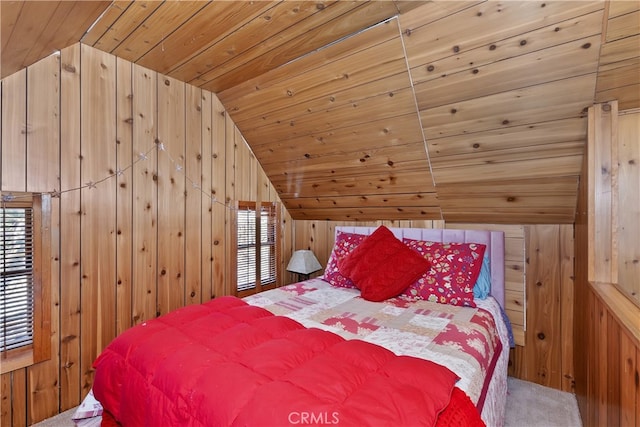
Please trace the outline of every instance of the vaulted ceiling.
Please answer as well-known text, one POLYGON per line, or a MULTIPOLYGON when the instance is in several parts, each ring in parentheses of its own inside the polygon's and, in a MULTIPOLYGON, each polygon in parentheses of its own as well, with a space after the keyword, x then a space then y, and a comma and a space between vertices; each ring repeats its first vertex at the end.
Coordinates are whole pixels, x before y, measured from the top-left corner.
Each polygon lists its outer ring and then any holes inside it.
POLYGON ((587 129, 586 110, 592 103, 619 99, 620 109, 640 108, 640 1, 433 1, 193 1, 116 1, 110 2, 2 1, 2 78, 65 46, 78 41, 217 94, 295 219, 369 220, 374 219, 443 219, 450 222, 553 223, 573 222, 587 129))

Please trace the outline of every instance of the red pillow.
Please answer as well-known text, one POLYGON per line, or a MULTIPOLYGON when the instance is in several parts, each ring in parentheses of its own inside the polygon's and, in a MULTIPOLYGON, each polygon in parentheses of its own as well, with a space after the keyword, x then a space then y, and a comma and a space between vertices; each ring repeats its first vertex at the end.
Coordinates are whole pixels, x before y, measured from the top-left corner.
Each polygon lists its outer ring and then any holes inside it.
POLYGON ((324 279, 332 285, 337 287, 354 288, 357 286, 349 279, 341 274, 338 267, 338 262, 345 257, 361 243, 367 236, 359 234, 349 233, 338 231, 336 236, 336 240, 331 254, 324 272, 324 279))
POLYGON ((404 243, 410 248, 421 255, 430 262, 431 268, 416 281, 404 290, 403 295, 411 298, 420 299, 451 305, 476 307, 474 301, 473 288, 481 269, 486 245, 474 243, 446 243, 414 240, 404 238, 404 243))
POLYGON ((394 236, 392 232, 385 226, 381 226, 370 235, 366 237, 351 253, 338 262, 339 271, 342 275, 351 279, 360 290, 363 298, 372 301, 382 301, 398 295, 424 272, 429 269, 429 262, 424 258, 409 248, 394 236))

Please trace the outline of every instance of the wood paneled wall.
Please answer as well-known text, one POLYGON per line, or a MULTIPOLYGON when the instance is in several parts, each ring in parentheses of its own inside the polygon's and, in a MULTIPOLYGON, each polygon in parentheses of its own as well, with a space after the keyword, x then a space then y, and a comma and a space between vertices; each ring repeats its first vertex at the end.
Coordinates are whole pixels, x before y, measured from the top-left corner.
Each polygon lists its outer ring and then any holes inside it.
MULTIPOLYGON (((84 45, 76 44, 2 80, 2 148, 1 191, 6 192, 55 192, 52 201, 51 305, 52 313, 51 360, 1 376, 0 425, 26 426, 79 404, 93 383, 92 362, 110 340, 128 327, 187 304, 203 302, 215 296, 233 293, 228 282, 229 210, 225 205, 238 200, 279 201, 276 194, 250 150, 215 95, 84 45)), ((290 219, 285 210, 283 215, 283 269, 291 254, 290 219)))
POLYGON ((640 311, 611 284, 607 283, 590 284, 587 278, 588 266, 587 248, 589 244, 586 185, 582 185, 579 200, 579 215, 576 221, 576 260, 574 346, 575 350, 575 391, 584 426, 586 427, 607 425, 634 426, 640 425, 640 384, 638 380, 640 373, 640 311))
MULTIPOLYGON (((567 391, 573 391, 573 225, 528 225, 446 224, 442 221, 426 221, 422 220, 363 222, 310 221, 296 220, 293 231, 294 249, 312 249, 322 265, 326 265, 334 240, 335 227, 341 225, 375 226, 383 224, 389 227, 454 228, 505 230, 506 288, 506 311, 512 323, 517 344, 511 352, 509 374, 525 380, 567 391)), ((322 275, 322 270, 314 275, 322 275)))
POLYGON ((605 104, 596 104, 589 111, 589 144, 587 169, 589 190, 588 211, 591 215, 588 226, 590 235, 594 244, 589 245, 588 281, 613 283, 640 307, 640 246, 637 241, 640 234, 640 158, 640 109, 619 112, 617 101, 605 104))
MULTIPOLYGON (((3 425, 27 425, 77 405, 92 384, 92 362, 104 345, 124 329, 176 307, 231 293, 228 283, 229 210, 223 205, 238 200, 278 200, 275 191, 215 95, 78 43, 2 81, 2 155, 0 175, 2 191, 56 192, 52 205, 52 360, 0 376, 1 395, 0 420, 3 425)), ((586 337, 574 332, 573 308, 592 307, 591 313, 600 313, 597 298, 587 301, 576 285, 574 306, 573 261, 574 238, 572 225, 534 225, 518 226, 466 224, 446 224, 442 221, 406 220, 357 224, 407 227, 460 227, 505 229, 507 238, 507 309, 520 344, 511 354, 510 375, 565 390, 572 390, 574 371, 587 373, 587 365, 573 351, 584 352, 586 337)), ((325 265, 332 246, 335 226, 348 223, 321 221, 293 221, 284 209, 282 213, 283 271, 294 249, 311 248, 325 265)), ((584 251, 582 233, 576 234, 576 251, 584 251)), ((578 311, 575 331, 587 324, 578 311)), ((283 282, 293 282, 294 276, 286 273, 283 282)))
POLYGON ((610 425, 637 426, 640 422, 640 308, 632 303, 632 293, 623 291, 614 283, 638 285, 638 273, 628 274, 627 269, 631 270, 637 267, 633 261, 621 262, 621 260, 637 259, 640 248, 637 238, 639 232, 638 188, 640 151, 638 119, 638 112, 628 111, 619 114, 617 102, 593 105, 589 111, 590 124, 588 153, 585 157, 578 200, 578 213, 575 226, 575 281, 574 298, 575 316, 574 333, 576 394, 584 426, 610 425))
POLYGON ((638 380, 640 369, 640 338, 638 309, 618 291, 609 284, 594 284, 583 282, 580 286, 587 304, 581 308, 580 318, 584 321, 580 333, 586 335, 582 337, 584 347, 580 354, 586 355, 584 362, 586 376, 580 377, 576 388, 584 427, 597 426, 636 426, 640 424, 640 388, 638 380), (629 323, 625 324, 625 319, 635 323, 635 332, 629 328, 629 323))
POLYGON ((573 328, 573 225, 525 225, 526 239, 525 255, 526 263, 526 321, 525 346, 517 346, 511 355, 509 373, 515 377, 565 391, 573 391, 573 348, 572 344, 573 328))
POLYGON ((640 51, 638 47, 640 43, 640 1, 612 0, 606 3, 607 18, 604 23, 596 89, 595 98, 596 102, 603 102, 618 100, 620 109, 637 108, 640 104, 640 51))

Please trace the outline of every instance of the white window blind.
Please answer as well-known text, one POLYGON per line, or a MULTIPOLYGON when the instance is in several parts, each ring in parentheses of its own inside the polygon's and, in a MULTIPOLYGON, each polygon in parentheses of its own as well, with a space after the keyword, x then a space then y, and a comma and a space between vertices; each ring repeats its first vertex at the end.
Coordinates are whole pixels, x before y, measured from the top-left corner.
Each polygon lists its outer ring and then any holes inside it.
POLYGON ((261 204, 257 206, 256 202, 240 202, 238 207, 236 223, 237 255, 236 263, 237 269, 237 279, 236 284, 237 292, 253 290, 260 291, 262 286, 275 285, 277 280, 278 250, 278 229, 277 210, 275 204, 261 204))
POLYGON ((261 237, 260 242, 261 258, 260 256, 261 274, 261 284, 264 285, 275 283, 277 278, 276 264, 277 256, 277 248, 276 241, 277 227, 275 205, 263 205, 260 209, 260 233, 261 237))
POLYGON ((0 351, 6 351, 26 346, 33 344, 34 303, 33 268, 33 209, 29 207, 17 207, 3 206, 0 211, 0 351))
POLYGON ((256 211, 248 206, 241 206, 237 213, 237 290, 242 291, 254 288, 256 284, 256 211))

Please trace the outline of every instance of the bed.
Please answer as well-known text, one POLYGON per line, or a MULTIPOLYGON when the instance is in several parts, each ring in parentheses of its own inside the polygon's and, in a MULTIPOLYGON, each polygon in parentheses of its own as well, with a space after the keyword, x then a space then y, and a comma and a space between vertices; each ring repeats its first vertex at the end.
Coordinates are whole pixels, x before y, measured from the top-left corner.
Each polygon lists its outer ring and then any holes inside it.
MULTIPOLYGON (((110 344, 97 359, 93 392, 106 411, 107 419, 129 425, 284 425, 288 424, 397 425, 438 425, 480 422, 479 414, 486 425, 501 426, 504 418, 509 341, 509 329, 504 314, 504 236, 502 232, 374 227, 337 227, 335 245, 324 276, 257 294, 241 300, 233 297, 218 298, 202 305, 186 307, 128 330, 110 344), (483 297, 469 296, 470 287, 462 288, 466 294, 448 294, 438 285, 430 286, 437 258, 428 258, 425 251, 473 247, 469 275, 477 286, 481 274, 491 282, 483 297), (381 279, 413 283, 391 298, 386 283, 381 295, 378 283, 381 279), (402 262, 392 256, 384 263, 368 254, 396 251, 403 253, 402 262), (353 276, 361 288, 347 286, 353 276), (435 289, 439 294, 424 297, 435 289)), ((447 280, 458 275, 447 272, 447 280)))

